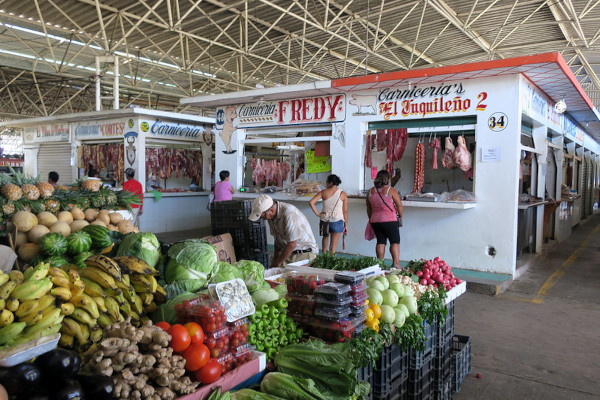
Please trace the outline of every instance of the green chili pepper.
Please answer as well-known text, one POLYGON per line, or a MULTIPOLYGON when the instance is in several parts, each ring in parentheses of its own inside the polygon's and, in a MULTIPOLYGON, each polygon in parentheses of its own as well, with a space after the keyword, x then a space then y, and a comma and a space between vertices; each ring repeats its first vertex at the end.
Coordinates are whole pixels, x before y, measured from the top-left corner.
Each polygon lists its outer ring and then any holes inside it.
POLYGON ((285 324, 287 322, 287 318, 288 319, 286 314, 282 312, 281 311, 278 317, 278 318, 281 324, 285 324))
POLYGON ((278 328, 280 325, 280 323, 278 319, 273 319, 271 322, 271 326, 274 328, 278 328))
POLYGON ((251 317, 252 322, 255 322, 261 319, 263 315, 262 312, 257 310, 251 317))
POLYGON ((256 325, 256 330, 258 331, 262 331, 264 330, 265 322, 264 320, 260 320, 256 325))
POLYGON ((289 333, 287 336, 287 338, 289 342, 293 342, 297 340, 298 339, 295 333, 289 333))
POLYGON ((286 321, 286 326, 289 331, 294 331, 296 330, 296 326, 292 319, 286 321))
POLYGON ((252 324, 248 327, 248 332, 249 336, 253 336, 256 332, 256 325, 252 324))

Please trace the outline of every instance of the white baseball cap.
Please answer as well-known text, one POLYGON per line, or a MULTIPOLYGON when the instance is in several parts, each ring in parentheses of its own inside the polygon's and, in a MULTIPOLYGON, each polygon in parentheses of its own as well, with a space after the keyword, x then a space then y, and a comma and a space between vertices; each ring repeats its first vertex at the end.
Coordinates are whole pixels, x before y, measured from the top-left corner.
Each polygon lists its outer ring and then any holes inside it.
POLYGON ((254 222, 259 220, 263 212, 267 211, 274 203, 273 199, 269 196, 263 194, 254 199, 251 213, 248 219, 254 222))

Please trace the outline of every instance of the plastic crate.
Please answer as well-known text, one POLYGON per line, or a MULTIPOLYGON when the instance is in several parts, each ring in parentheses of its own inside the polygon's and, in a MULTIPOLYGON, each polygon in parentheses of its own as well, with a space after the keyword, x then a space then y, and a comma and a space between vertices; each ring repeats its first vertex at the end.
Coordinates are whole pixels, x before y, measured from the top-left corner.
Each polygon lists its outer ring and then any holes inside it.
POLYGON ((415 368, 409 367, 408 374, 408 378, 407 387, 408 395, 411 396, 426 392, 430 390, 432 393, 433 389, 434 372, 433 367, 433 359, 429 359, 419 368, 415 368))
POLYGON ((435 355, 435 342, 437 335, 437 322, 429 323, 425 321, 422 323, 424 324, 425 336, 426 337, 424 345, 425 346, 424 350, 416 350, 412 348, 409 351, 409 365, 411 369, 418 369, 428 362, 432 360, 435 355))
POLYGON ((213 235, 217 235, 225 233, 230 233, 232 237, 233 246, 236 254, 236 258, 243 259, 242 256, 250 256, 262 253, 267 252, 267 243, 266 226, 263 224, 244 228, 213 227, 213 235))
POLYGON ((358 368, 357 371, 358 380, 364 381, 370 384, 371 388, 369 392, 365 397, 364 395, 364 400, 373 400, 373 392, 372 388, 373 382, 373 367, 371 363, 368 363, 370 364, 366 366, 361 368, 358 368))
POLYGON ((459 392, 461 384, 466 376, 471 372, 471 339, 469 336, 459 335, 454 335, 452 343, 452 352, 453 382, 453 392, 459 392))
POLYGON ((236 200, 234 201, 225 201, 213 202, 211 205, 211 223, 213 228, 241 228, 250 227, 258 223, 253 222, 248 219, 251 213, 253 200, 244 200, 242 201, 236 200))
POLYGON ((453 378, 452 371, 448 370, 443 376, 440 376, 434 380, 433 385, 433 400, 448 400, 452 399, 453 395, 453 378))
POLYGON ((401 388, 403 381, 397 380, 392 383, 387 389, 387 391, 383 392, 379 392, 373 387, 371 391, 373 400, 400 400, 401 393, 401 388))
POLYGON ((433 398, 433 393, 432 386, 429 382, 426 385, 421 387, 420 391, 413 393, 410 392, 410 388, 408 388, 404 391, 400 393, 400 400, 429 400, 433 398))
POLYGON ((452 303, 447 304, 448 313, 443 325, 441 321, 438 321, 438 325, 436 343, 436 347, 441 347, 447 345, 447 343, 451 341, 455 331, 455 309, 454 302, 450 302, 452 303))
POLYGON ((375 361, 373 368, 373 378, 372 387, 375 392, 384 393, 388 392, 392 386, 395 386, 406 379, 408 375, 408 353, 403 351, 401 347, 394 343, 390 346, 384 348, 381 357, 375 361))

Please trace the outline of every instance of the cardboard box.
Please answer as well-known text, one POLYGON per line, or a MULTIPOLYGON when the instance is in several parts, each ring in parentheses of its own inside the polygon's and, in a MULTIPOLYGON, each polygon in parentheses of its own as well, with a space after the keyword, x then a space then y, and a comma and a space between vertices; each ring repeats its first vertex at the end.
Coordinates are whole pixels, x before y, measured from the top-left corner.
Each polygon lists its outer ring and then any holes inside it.
POLYGON ((236 257, 231 234, 227 233, 221 235, 205 237, 201 238, 213 245, 216 246, 217 250, 218 256, 219 261, 226 262, 233 264, 236 262, 236 257))
POLYGON ((223 393, 235 387, 264 370, 266 367, 266 354, 261 352, 253 351, 251 360, 246 363, 241 365, 222 376, 214 383, 202 386, 194 393, 180 397, 176 400, 203 400, 208 397, 212 388, 215 387, 220 386, 223 393))

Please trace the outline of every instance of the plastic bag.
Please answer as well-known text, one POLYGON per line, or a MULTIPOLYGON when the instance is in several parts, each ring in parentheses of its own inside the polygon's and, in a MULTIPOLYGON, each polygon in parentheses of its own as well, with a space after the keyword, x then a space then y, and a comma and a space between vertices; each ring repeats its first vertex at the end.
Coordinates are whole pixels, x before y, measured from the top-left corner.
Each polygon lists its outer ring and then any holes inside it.
POLYGON ((476 201, 475 195, 471 192, 461 189, 459 189, 448 193, 444 193, 441 195, 447 199, 447 201, 469 201, 473 202, 476 201))
POLYGON ((367 222, 367 224, 365 230, 365 240, 369 240, 368 241, 375 239, 376 236, 375 235, 374 231, 370 222, 367 222))

